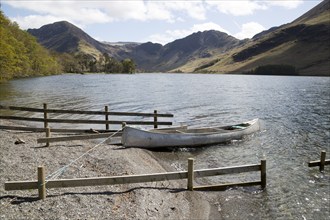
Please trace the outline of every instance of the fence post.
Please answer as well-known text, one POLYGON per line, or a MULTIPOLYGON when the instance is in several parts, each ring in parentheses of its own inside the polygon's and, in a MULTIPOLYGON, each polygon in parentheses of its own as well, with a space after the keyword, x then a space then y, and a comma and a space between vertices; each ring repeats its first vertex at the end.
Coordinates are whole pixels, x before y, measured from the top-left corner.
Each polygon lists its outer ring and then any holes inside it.
POLYGON ((45 175, 44 168, 43 166, 39 166, 38 169, 38 189, 39 199, 40 199, 44 200, 46 197, 46 190, 45 175))
MULTIPOLYGON (((105 119, 107 123, 109 119, 108 110, 108 106, 105 106, 105 119)), ((109 124, 106 124, 106 130, 109 130, 109 124)))
POLYGON ((46 129, 48 126, 48 120, 47 122, 48 117, 47 108, 47 104, 45 103, 43 104, 44 116, 44 128, 46 129))
POLYGON ((325 161, 326 155, 326 151, 321 151, 321 156, 319 170, 320 172, 324 171, 325 161))
POLYGON ((194 173, 194 159, 192 158, 188 158, 188 177, 187 186, 188 190, 193 191, 193 187, 194 173))
POLYGON ((266 186, 266 160, 264 159, 262 160, 261 161, 261 186, 263 190, 266 186))
POLYGON ((158 127, 157 120, 158 122, 157 117, 157 110, 154 110, 154 127, 155 129, 158 128, 158 127))
MULTIPOLYGON (((47 138, 51 136, 51 131, 49 127, 47 127, 46 130, 46 136, 47 138)), ((46 147, 49 147, 50 146, 50 142, 47 141, 46 143, 46 147)))
POLYGON ((126 125, 126 122, 122 122, 122 131, 126 125))

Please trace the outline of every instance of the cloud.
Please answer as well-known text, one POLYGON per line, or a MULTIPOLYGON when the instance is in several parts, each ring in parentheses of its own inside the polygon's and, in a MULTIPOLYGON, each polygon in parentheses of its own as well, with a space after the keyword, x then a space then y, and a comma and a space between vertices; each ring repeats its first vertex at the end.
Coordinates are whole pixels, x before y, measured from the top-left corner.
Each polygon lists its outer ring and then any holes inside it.
POLYGON ((205 3, 210 7, 215 7, 219 12, 236 16, 240 16, 249 15, 253 14, 256 10, 265 10, 268 8, 267 7, 263 1, 246 1, 248 0, 242 1, 218 1, 206 0, 205 3))
POLYGON ((43 25, 46 24, 52 23, 63 20, 61 18, 49 15, 44 16, 36 15, 28 15, 30 16, 21 17, 21 16, 10 18, 15 21, 19 24, 20 28, 24 29, 33 28, 38 28, 43 25))
POLYGON ((222 1, 206 0, 205 2, 210 8, 215 7, 219 12, 236 16, 242 16, 251 15, 255 13, 255 11, 260 10, 269 10, 274 6, 284 7, 284 8, 288 9, 292 9, 296 8, 300 5, 303 4, 303 0, 264 0, 256 1, 250 0, 222 1))
POLYGON ((215 30, 227 33, 229 34, 229 31, 226 30, 219 25, 215 23, 211 22, 207 22, 207 23, 196 24, 191 27, 192 28, 186 29, 182 29, 168 30, 164 32, 166 33, 160 34, 156 34, 149 36, 149 38, 145 41, 150 41, 156 43, 165 44, 174 41, 174 40, 183 38, 195 32, 202 31, 211 30, 215 30))
POLYGON ((283 7, 287 9, 292 9, 296 8, 302 4, 303 4, 303 0, 284 0, 280 1, 270 1, 266 3, 270 6, 278 6, 283 7))
POLYGON ((126 2, 128 1, 106 1, 102 0, 88 1, 79 1, 75 0, 67 1, 38 1, 34 0, 24 1, 10 1, 8 0, 3 3, 19 9, 24 9, 32 12, 31 15, 24 17, 18 17, 12 18, 23 28, 38 27, 35 25, 41 25, 46 24, 51 20, 66 20, 79 26, 85 26, 91 24, 95 24, 106 23, 116 21, 136 20, 140 21, 159 20, 170 22, 183 21, 182 17, 187 16, 193 19, 200 20, 204 20, 206 17, 206 10, 201 1, 151 1, 137 0, 126 2), (30 23, 27 22, 36 20, 32 17, 38 17, 41 21, 30 23))
POLYGON ((265 29, 262 25, 256 22, 248 22, 250 23, 246 23, 241 26, 241 31, 235 34, 234 33, 234 37, 236 37, 238 39, 252 38, 255 34, 259 33, 265 29))

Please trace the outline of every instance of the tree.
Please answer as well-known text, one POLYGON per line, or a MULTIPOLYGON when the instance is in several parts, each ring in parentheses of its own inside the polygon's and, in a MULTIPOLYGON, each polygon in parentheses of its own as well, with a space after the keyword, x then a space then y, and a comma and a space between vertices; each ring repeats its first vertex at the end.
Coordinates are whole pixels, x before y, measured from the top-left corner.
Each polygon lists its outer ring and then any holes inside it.
POLYGON ((61 72, 61 66, 53 56, 47 50, 37 43, 36 39, 28 33, 26 31, 20 30, 18 24, 14 22, 12 22, 4 16, 3 12, 0 9, 0 77, 0 81, 8 80, 13 78, 37 75, 43 75, 56 74, 61 72))
POLYGON ((133 60, 129 59, 126 59, 122 61, 123 69, 123 71, 121 72, 126 73, 134 73, 135 71, 136 66, 133 60))

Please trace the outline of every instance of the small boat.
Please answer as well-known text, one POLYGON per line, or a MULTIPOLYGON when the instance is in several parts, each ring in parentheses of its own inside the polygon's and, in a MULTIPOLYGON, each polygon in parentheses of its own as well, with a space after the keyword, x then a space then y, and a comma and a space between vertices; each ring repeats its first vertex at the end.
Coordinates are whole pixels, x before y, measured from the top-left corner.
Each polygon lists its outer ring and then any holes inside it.
POLYGON ((245 135, 253 133, 261 129, 260 128, 259 119, 255 119, 250 121, 228 126, 217 127, 203 128, 194 128, 188 129, 187 126, 182 127, 162 129, 144 130, 128 126, 124 127, 122 135, 122 145, 125 147, 155 148, 166 147, 192 147, 222 143, 228 142, 228 141, 241 139, 245 135))

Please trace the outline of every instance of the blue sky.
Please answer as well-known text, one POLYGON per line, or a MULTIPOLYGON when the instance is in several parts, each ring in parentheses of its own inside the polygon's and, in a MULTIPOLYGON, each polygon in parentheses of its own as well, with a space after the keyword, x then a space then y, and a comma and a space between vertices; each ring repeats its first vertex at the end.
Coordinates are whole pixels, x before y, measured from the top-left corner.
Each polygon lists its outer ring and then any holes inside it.
POLYGON ((13 21, 16 21, 22 29, 34 28, 38 28, 46 24, 64 20, 68 21, 81 28, 91 36, 96 39, 101 41, 116 42, 120 41, 139 42, 150 42, 165 44, 187 36, 195 32, 214 29, 221 31, 240 39, 249 38, 258 33, 269 28, 291 22, 321 2, 322 0, 204 0, 110 0, 96 0, 92 1, 88 0, 56 0, 52 1, 44 0, 1 0, 1 10, 13 21))

